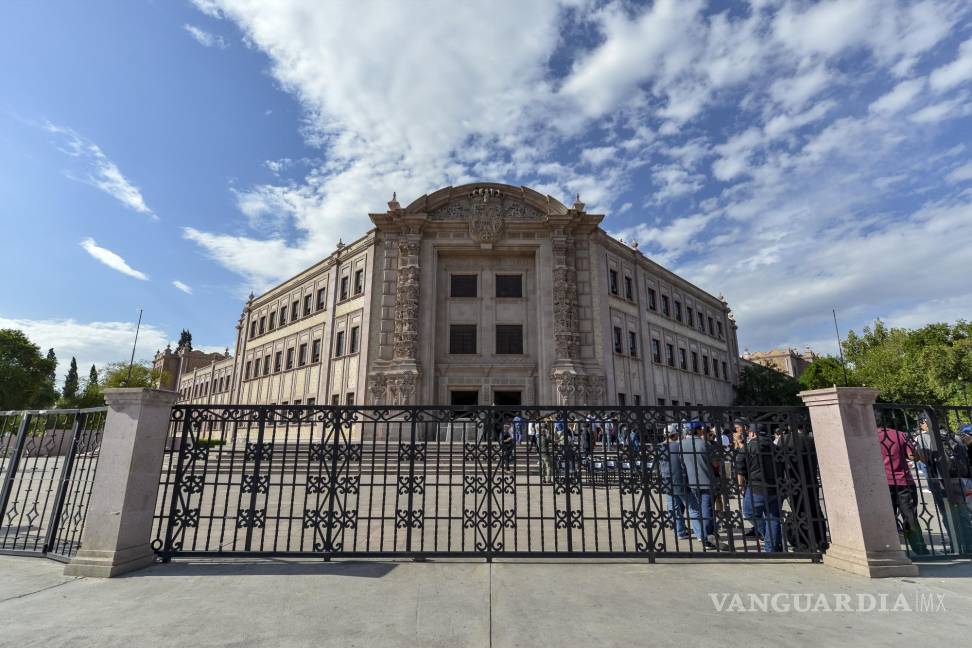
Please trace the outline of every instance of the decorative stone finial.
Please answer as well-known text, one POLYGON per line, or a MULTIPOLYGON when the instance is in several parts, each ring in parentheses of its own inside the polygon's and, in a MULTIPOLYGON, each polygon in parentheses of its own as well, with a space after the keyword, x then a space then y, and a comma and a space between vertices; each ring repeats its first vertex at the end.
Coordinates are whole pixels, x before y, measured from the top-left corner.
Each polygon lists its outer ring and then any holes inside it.
POLYGON ((392 200, 387 203, 388 207, 390 211, 396 211, 400 209, 400 205, 397 200, 397 192, 393 191, 393 195, 392 200))
POLYGON ((345 246, 342 239, 340 237, 336 245, 336 249, 339 250, 343 249, 345 246))
POLYGON ((631 246, 634 250, 638 250, 639 244, 637 240, 636 240, 632 242, 631 246))
POLYGON ((573 209, 580 212, 584 210, 585 204, 581 200, 579 192, 576 195, 575 202, 573 206, 573 209))
POLYGON ((255 297, 253 292, 252 291, 249 293, 248 302, 249 303, 253 301, 255 297))

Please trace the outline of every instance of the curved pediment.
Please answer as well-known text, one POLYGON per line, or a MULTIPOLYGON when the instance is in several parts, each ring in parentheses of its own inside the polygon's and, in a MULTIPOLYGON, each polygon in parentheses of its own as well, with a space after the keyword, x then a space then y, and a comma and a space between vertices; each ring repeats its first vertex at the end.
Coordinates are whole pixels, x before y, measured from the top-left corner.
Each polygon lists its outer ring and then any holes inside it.
POLYGON ((507 221, 542 220, 548 215, 559 215, 566 214, 568 210, 561 202, 548 195, 541 194, 529 188, 496 183, 472 183, 455 187, 448 187, 420 197, 406 207, 406 213, 426 213, 431 220, 456 221, 469 221, 485 209, 491 213, 498 213, 507 221))

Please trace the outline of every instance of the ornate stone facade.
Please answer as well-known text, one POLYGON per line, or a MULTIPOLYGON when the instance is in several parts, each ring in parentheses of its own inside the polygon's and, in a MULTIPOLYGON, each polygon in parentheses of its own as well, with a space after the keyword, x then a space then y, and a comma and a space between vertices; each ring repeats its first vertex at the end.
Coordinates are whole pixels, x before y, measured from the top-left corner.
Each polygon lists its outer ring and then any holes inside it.
MULTIPOLYGON (((599 226, 604 216, 587 212, 579 197, 571 206, 527 188, 486 182, 440 189, 403 207, 394 196, 385 212, 369 214, 375 228, 293 278, 246 303, 239 325, 232 380, 223 380, 222 402, 293 404, 326 403, 389 405, 499 403, 593 405, 632 404, 730 404, 738 368, 736 329, 727 304, 650 260, 643 252, 609 237, 599 226)), ((187 400, 206 402, 207 389, 180 383, 187 400)))

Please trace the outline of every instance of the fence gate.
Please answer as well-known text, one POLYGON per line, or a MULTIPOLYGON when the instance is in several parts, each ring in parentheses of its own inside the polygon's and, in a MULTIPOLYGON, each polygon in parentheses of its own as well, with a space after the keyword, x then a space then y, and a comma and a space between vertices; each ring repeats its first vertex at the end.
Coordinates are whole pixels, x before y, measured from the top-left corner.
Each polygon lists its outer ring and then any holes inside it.
POLYGON ((19 411, 0 412, 0 554, 44 555, 61 560, 68 560, 78 551, 92 483, 97 465, 106 414, 106 408, 79 410, 19 411))
POLYGON ((172 409, 170 437, 156 510, 154 549, 164 561, 179 556, 433 557, 438 556, 498 557, 637 556, 653 560, 659 556, 777 557, 819 559, 826 542, 826 522, 808 417, 805 408, 551 407, 394 407, 179 405, 172 409), (732 442, 736 422, 741 433, 760 440, 748 461, 760 463, 757 505, 771 520, 762 536, 749 534, 743 513, 752 502, 739 488, 734 475, 746 459, 732 442), (691 482, 672 476, 672 464, 691 482))

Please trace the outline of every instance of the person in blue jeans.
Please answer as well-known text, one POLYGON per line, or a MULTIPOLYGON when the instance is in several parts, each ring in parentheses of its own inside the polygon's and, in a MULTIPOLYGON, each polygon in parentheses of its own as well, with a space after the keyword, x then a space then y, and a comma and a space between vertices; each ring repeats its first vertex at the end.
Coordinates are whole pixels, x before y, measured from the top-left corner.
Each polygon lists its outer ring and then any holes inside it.
POLYGON ((784 467, 778 456, 777 446, 774 445, 772 436, 764 427, 757 431, 756 437, 749 440, 738 455, 737 476, 741 486, 745 487, 751 498, 753 519, 758 533, 762 538, 762 551, 768 553, 782 551, 781 514, 778 484, 783 475, 784 467))
MULTIPOLYGON (((740 488, 742 492, 742 510, 744 537, 751 538, 760 534, 756 528, 756 522, 753 516, 753 492, 740 483, 740 488), (747 521, 750 527, 746 529, 747 521)), ((757 435, 745 420, 738 417, 733 423, 732 446, 738 453, 744 450, 748 441, 757 435)))
POLYGON ((694 535, 708 548, 718 550, 718 539, 715 534, 713 494, 716 483, 715 471, 713 465, 713 455, 704 436, 704 427, 700 421, 694 420, 687 423, 688 430, 685 437, 679 443, 679 452, 685 469, 686 483, 686 493, 684 497, 694 535))
POLYGON ((658 468, 662 484, 662 490, 666 493, 667 503, 667 509, 672 517, 674 528, 679 539, 686 539, 690 537, 685 521, 686 501, 687 489, 685 483, 685 471, 681 456, 681 449, 677 424, 672 424, 667 431, 667 441, 658 458, 658 468))

